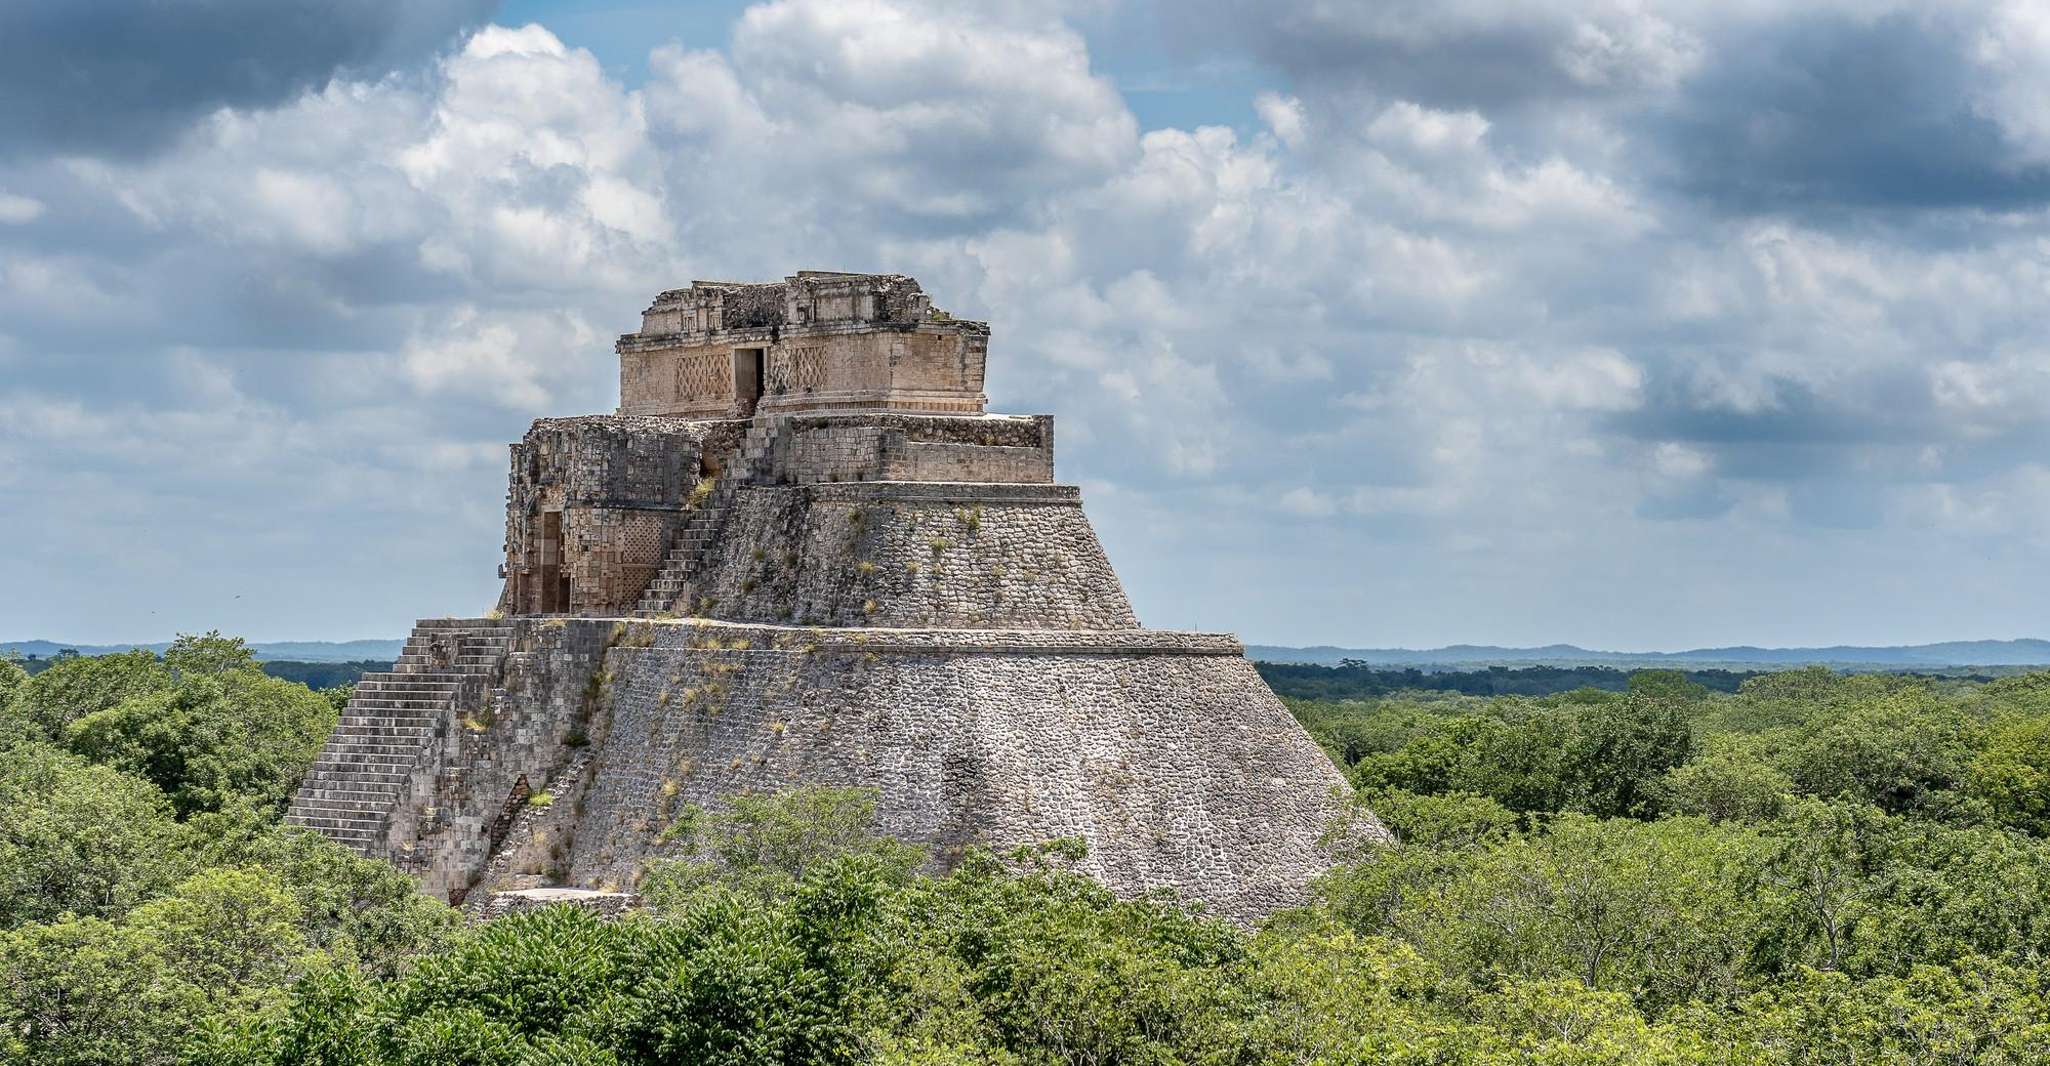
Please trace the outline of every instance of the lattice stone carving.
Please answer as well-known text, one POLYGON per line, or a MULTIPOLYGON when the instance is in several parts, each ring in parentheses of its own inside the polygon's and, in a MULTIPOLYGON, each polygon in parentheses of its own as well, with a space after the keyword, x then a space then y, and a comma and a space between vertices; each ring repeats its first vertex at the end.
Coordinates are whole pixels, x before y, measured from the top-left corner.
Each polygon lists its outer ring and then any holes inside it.
POLYGON ((768 390, 774 393, 782 393, 817 390, 824 386, 826 377, 824 346, 787 346, 771 351, 768 369, 768 390))
POLYGON ((706 398, 727 395, 730 391, 730 357, 718 352, 708 352, 684 356, 676 364, 677 395, 681 398, 706 398))
POLYGON ((663 516, 656 514, 630 514, 625 518, 620 547, 620 557, 623 562, 636 563, 650 563, 658 561, 663 554, 668 530, 663 516))

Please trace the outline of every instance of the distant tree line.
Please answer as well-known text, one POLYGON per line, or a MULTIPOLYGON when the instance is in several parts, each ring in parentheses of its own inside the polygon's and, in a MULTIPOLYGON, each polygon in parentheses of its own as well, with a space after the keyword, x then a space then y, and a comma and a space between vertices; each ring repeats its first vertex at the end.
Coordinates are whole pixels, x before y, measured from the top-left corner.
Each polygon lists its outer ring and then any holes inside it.
MULTIPOLYGON (((1256 669, 1279 696, 1304 699, 1339 700, 1378 697, 1406 691, 1436 691, 1482 696, 1545 696, 1584 688, 1613 692, 1626 691, 1634 671, 1607 666, 1492 666, 1475 669, 1435 671, 1416 668, 1394 668, 1348 659, 1337 665, 1255 662, 1256 669)), ((1689 682, 1717 692, 1735 693, 1743 682, 1759 672, 1709 669, 1677 671, 1689 682)))
MULTIPOLYGON (((266 675, 317 689, 325 689, 356 684, 363 673, 389 671, 393 663, 388 661, 366 660, 334 662, 320 662, 281 660, 261 660, 255 664, 266 675)), ((57 655, 47 657, 29 656, 15 660, 17 666, 32 676, 68 659, 81 657, 74 653, 68 655, 61 652, 57 655)))

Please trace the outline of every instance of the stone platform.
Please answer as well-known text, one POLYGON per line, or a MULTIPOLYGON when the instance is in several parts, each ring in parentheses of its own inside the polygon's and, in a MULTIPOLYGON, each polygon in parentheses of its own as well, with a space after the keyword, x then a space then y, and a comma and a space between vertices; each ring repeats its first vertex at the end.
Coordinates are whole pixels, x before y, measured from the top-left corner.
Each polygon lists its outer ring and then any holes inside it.
POLYGON ((1003 848, 1074 836, 1090 846, 1083 868, 1125 895, 1165 889, 1244 921, 1302 901, 1307 883, 1328 864, 1320 843, 1344 780, 1265 686, 1230 635, 1142 630, 966 630, 781 626, 701 620, 517 618, 493 685, 445 704, 406 768, 407 793, 391 804, 378 841, 362 849, 410 866, 436 894, 483 899, 549 885, 631 892, 646 861, 669 854, 663 833, 688 805, 717 806, 725 796, 819 785, 875 788, 882 830, 928 848, 939 871, 974 845, 1003 848))
POLYGON ((663 292, 619 345, 622 395, 618 414, 542 419, 511 449, 502 596, 492 618, 423 620, 393 672, 368 679, 294 802, 289 819, 416 873, 424 890, 488 913, 559 896, 625 906, 649 860, 673 854, 669 830, 691 807, 809 784, 873 788, 883 831, 926 847, 940 870, 967 851, 1079 838, 1090 848, 1083 868, 1123 895, 1165 890, 1245 922, 1301 901, 1328 860, 1320 841, 1341 810, 1342 776, 1262 682, 1232 636, 1142 629, 1072 486, 1054 481, 1053 418, 985 413, 982 391, 988 328, 940 312, 910 277, 808 271, 771 283, 702 282, 663 292))

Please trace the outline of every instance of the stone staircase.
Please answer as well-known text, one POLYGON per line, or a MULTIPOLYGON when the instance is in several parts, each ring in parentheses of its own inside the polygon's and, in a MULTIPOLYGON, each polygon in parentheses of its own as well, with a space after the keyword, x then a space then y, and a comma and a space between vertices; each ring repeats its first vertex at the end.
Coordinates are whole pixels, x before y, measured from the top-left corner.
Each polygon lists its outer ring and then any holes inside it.
POLYGON ((418 622, 391 672, 363 674, 339 723, 299 789, 285 818, 288 824, 311 828, 365 856, 386 857, 390 843, 385 839, 393 812, 405 795, 419 758, 452 719, 456 700, 468 686, 475 693, 488 685, 510 647, 513 631, 511 624, 489 619, 431 619, 418 622))
POLYGON ((753 419, 733 466, 715 484, 710 494, 694 508, 679 528, 659 570, 646 586, 635 613, 643 618, 670 612, 679 598, 685 595, 709 548, 720 533, 738 487, 762 481, 773 467, 772 453, 779 420, 769 417, 753 419))

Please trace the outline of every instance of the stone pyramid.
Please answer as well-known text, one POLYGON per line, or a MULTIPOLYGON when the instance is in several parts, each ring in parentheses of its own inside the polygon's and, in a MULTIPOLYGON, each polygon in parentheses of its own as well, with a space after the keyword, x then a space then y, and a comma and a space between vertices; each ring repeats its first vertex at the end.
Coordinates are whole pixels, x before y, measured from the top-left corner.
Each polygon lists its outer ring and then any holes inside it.
POLYGON ((1053 482, 1053 419, 987 414, 982 389, 988 327, 941 313, 909 276, 804 272, 772 284, 705 282, 661 293, 619 345, 622 404, 615 415, 539 420, 512 452, 503 597, 492 618, 423 620, 391 673, 366 677, 288 817, 417 873, 425 890, 462 902, 630 893, 646 861, 672 851, 672 824, 690 806, 805 784, 873 787, 885 831, 926 845, 942 868, 971 846, 1005 847, 1075 836, 1089 845, 1082 867, 1124 895, 1164 889, 1242 921, 1297 903, 1329 860, 1320 841, 1339 809, 1340 774, 1257 676, 1233 636, 1141 628, 1071 486, 1053 482))

